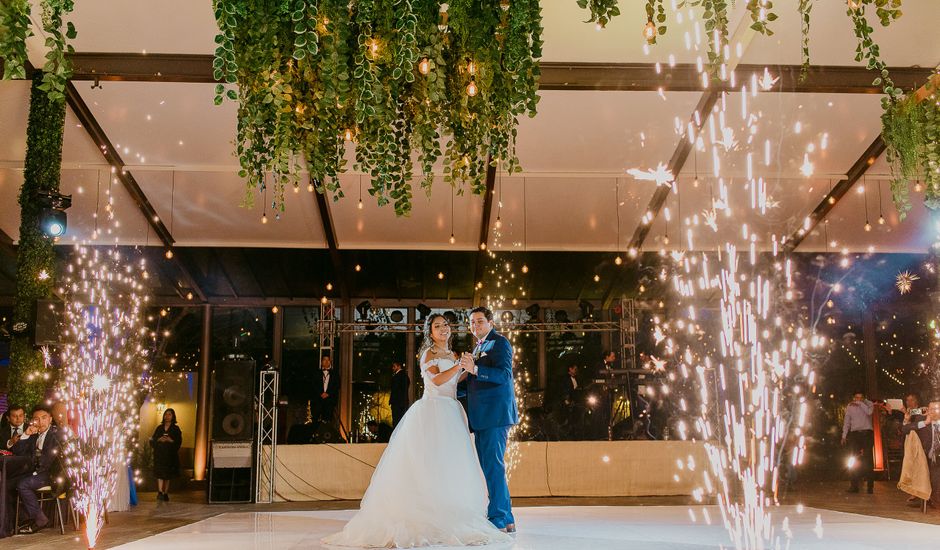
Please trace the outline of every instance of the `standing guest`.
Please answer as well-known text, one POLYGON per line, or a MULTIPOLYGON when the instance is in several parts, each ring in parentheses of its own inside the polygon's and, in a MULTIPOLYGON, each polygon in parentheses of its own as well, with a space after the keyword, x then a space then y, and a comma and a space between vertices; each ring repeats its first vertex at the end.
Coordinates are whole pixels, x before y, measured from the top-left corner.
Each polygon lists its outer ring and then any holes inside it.
POLYGON ((180 475, 179 451, 182 441, 182 433, 177 424, 177 419, 174 409, 168 407, 164 413, 162 423, 157 426, 150 440, 150 444, 153 449, 154 463, 154 475, 157 479, 157 485, 158 491, 157 500, 168 502, 169 498, 168 493, 171 480, 180 475))
MULTIPOLYGON (((904 447, 903 442, 907 437, 910 432, 917 430, 920 423, 926 420, 927 416, 921 408, 920 399, 918 394, 914 392, 910 392, 905 395, 905 404, 900 411, 891 411, 892 417, 899 413, 903 416, 900 431, 903 453, 904 447)), ((921 499, 915 496, 910 496, 907 501, 909 506, 916 507, 921 507, 921 499)), ((902 455, 902 470, 903 464, 907 457, 902 455)), ((930 449, 925 448, 925 453, 930 449)))
POLYGON ((311 400, 311 413, 312 419, 315 424, 323 422, 332 423, 339 396, 340 377, 332 368, 332 362, 330 356, 324 356, 321 360, 320 371, 321 377, 314 377, 315 382, 314 394, 311 400))
POLYGON ((874 442, 872 416, 874 409, 874 403, 866 399, 863 392, 858 391, 853 394, 853 399, 847 406, 843 425, 842 444, 847 447, 857 459, 851 477, 851 484, 847 492, 858 493, 860 479, 865 478, 867 482, 867 490, 869 494, 873 493, 874 470, 873 459, 873 446, 874 442))
POLYGON ((617 354, 613 351, 605 350, 602 358, 602 362, 598 365, 596 369, 588 378, 594 379, 602 377, 606 377, 609 370, 614 369, 617 359, 617 354))
POLYGON ((22 435, 26 429, 25 420, 25 410, 22 406, 12 405, 0 421, 0 444, 3 444, 2 450, 10 450, 22 435))
POLYGON ((929 502, 934 508, 940 507, 940 399, 935 398, 929 404, 925 420, 919 421, 916 425, 916 430, 926 453, 932 491, 929 502))
POLYGON ((51 484, 56 470, 59 466, 58 462, 60 430, 52 424, 52 414, 46 407, 38 406, 33 409, 31 422, 12 448, 13 455, 28 456, 33 458, 31 471, 7 481, 15 487, 29 521, 27 525, 18 531, 21 534, 33 534, 46 527, 49 523, 39 504, 37 490, 51 484))
POLYGON ((392 413, 393 422, 392 427, 397 427, 401 419, 404 415, 410 405, 409 395, 410 379, 401 362, 394 361, 391 366, 393 372, 389 400, 392 413))

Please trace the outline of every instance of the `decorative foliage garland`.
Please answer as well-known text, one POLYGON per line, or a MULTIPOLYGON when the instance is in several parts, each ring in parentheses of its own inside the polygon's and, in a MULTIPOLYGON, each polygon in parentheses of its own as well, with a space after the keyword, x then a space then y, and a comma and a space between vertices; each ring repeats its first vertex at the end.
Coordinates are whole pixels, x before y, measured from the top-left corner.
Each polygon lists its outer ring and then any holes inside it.
POLYGON ((892 169, 891 191, 893 200, 901 218, 905 217, 911 206, 909 198, 909 182, 922 176, 925 189, 925 203, 928 209, 940 210, 940 100, 937 95, 940 72, 924 87, 925 93, 914 93, 889 101, 882 116, 882 136, 887 146, 886 157, 892 169))
POLYGON ((17 254, 17 283, 13 315, 13 332, 9 379, 10 401, 28 408, 42 400, 47 382, 42 355, 32 347, 32 326, 37 300, 51 297, 55 271, 55 258, 52 240, 41 232, 39 220, 42 208, 38 199, 39 192, 58 192, 59 186, 65 112, 65 101, 54 101, 44 90, 41 78, 38 74, 33 81, 30 99, 24 178, 19 197, 21 216, 17 254))
MULTIPOLYGON (((45 43, 47 50, 43 67, 43 80, 40 89, 46 92, 53 101, 64 101, 65 86, 72 74, 71 65, 66 55, 74 52, 74 48, 66 41, 76 38, 76 30, 72 22, 65 22, 64 18, 74 9, 74 0, 42 0, 40 4, 42 16, 42 27, 46 36, 45 43)), ((22 79, 26 77, 25 66, 27 62, 26 39, 32 35, 30 24, 30 4, 28 0, 5 0, 0 3, 0 59, 4 60, 4 79, 22 79)))
POLYGON ((237 92, 218 85, 216 103, 226 97, 238 100, 237 154, 248 185, 247 203, 251 203, 254 193, 273 185, 272 206, 283 212, 285 188, 300 188, 299 174, 304 167, 321 189, 343 196, 336 177, 345 169, 346 142, 356 145, 355 168, 371 175, 371 193, 381 206, 392 200, 398 215, 410 213, 415 152, 425 190, 429 193, 434 163, 443 156, 445 179, 452 184, 467 182, 474 193, 483 193, 488 159, 501 162, 509 172, 520 170, 515 152, 516 120, 519 115, 535 116, 541 47, 541 16, 538 0, 453 0, 449 5, 431 0, 294 0, 274 4, 257 0, 216 0, 214 7, 219 29, 214 67, 216 79, 239 85, 237 92))

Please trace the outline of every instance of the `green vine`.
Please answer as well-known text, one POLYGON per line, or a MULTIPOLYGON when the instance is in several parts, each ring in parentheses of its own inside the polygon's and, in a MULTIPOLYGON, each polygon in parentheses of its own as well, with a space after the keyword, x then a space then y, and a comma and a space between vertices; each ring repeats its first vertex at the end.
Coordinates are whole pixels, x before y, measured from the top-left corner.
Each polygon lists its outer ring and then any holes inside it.
POLYGON ((813 6, 813 0, 800 0, 798 7, 798 12, 801 19, 801 61, 800 82, 804 82, 807 77, 810 64, 810 16, 813 6))
POLYGON ((882 116, 882 136, 886 144, 886 158, 892 170, 891 188, 892 198, 902 220, 911 208, 909 196, 909 182, 922 177, 925 189, 925 205, 932 210, 940 210, 940 105, 938 101, 936 81, 940 76, 936 76, 926 86, 923 94, 912 93, 889 102, 882 116))
POLYGON ((752 21, 750 28, 769 37, 775 33, 768 27, 768 22, 774 21, 779 17, 772 11, 773 7, 773 0, 749 0, 746 6, 752 21))
POLYGON ((583 9, 588 9, 590 14, 590 18, 587 22, 596 23, 600 28, 604 28, 611 19, 621 14, 618 4, 618 0, 577 0, 577 5, 583 9))
POLYGON ((666 33, 667 28, 665 25, 666 18, 665 9, 663 5, 663 0, 647 0, 645 8, 647 16, 647 23, 644 29, 644 37, 649 44, 655 44, 657 35, 662 35, 666 33))
POLYGON ((29 0, 2 0, 0 4, 0 56, 3 60, 4 66, 3 79, 26 79, 25 65, 27 58, 26 39, 31 35, 30 22, 30 5, 29 0))
POLYGON ((847 14, 853 22, 854 30, 857 40, 855 61, 866 63, 868 69, 874 71, 880 75, 873 81, 873 85, 881 85, 887 97, 883 99, 883 105, 886 109, 890 100, 900 98, 903 93, 900 89, 895 88, 894 84, 888 73, 887 66, 880 56, 880 49, 877 43, 872 39, 873 28, 868 24, 865 12, 868 5, 874 4, 876 8, 876 13, 882 26, 888 26, 891 21, 901 16, 901 0, 850 0, 848 3, 847 14))
MULTIPOLYGON (((74 49, 67 41, 76 38, 76 30, 72 22, 65 22, 64 18, 74 9, 74 0, 43 0, 40 4, 42 27, 46 37, 45 42, 46 52, 44 64, 42 68, 43 78, 40 89, 48 94, 51 100, 57 102, 64 100, 66 83, 72 75, 71 64, 66 54, 74 53, 74 49)), ((0 3, 0 59, 4 59, 4 79, 22 79, 26 77, 25 67, 27 62, 26 41, 32 34, 30 27, 30 5, 28 0, 5 0, 0 3)))
POLYGON ((686 4, 696 7, 701 7, 704 11, 703 16, 705 32, 709 46, 707 69, 713 79, 719 79, 720 69, 725 62, 723 50, 728 43, 728 4, 726 0, 684 0, 679 3, 679 8, 683 8, 686 4))
POLYGON ((33 348, 30 333, 37 300, 52 296, 52 285, 55 278, 55 258, 52 240, 43 234, 38 223, 42 208, 38 196, 39 192, 58 192, 59 186, 65 111, 65 102, 53 100, 43 87, 43 76, 37 74, 34 78, 31 90, 24 178, 19 197, 21 216, 17 261, 17 285, 14 304, 9 381, 10 400, 28 408, 43 399, 46 384, 42 354, 33 348))
POLYGON ((517 116, 535 114, 541 49, 541 16, 538 0, 452 0, 448 5, 432 0, 296 0, 273 4, 259 0, 215 0, 214 9, 219 28, 214 65, 215 79, 239 86, 237 91, 219 83, 216 89, 216 104, 228 98, 239 102, 236 152, 247 184, 246 204, 271 185, 271 207, 283 212, 285 187, 300 186, 299 175, 306 168, 319 191, 342 197, 337 175, 344 171, 347 145, 355 148, 355 169, 370 175, 370 192, 380 206, 392 201, 399 216, 411 213, 412 181, 420 174, 422 188, 429 193, 436 161, 443 159, 445 180, 454 185, 467 184, 474 193, 483 193, 488 159, 504 163, 506 171, 520 171, 515 152, 517 116))

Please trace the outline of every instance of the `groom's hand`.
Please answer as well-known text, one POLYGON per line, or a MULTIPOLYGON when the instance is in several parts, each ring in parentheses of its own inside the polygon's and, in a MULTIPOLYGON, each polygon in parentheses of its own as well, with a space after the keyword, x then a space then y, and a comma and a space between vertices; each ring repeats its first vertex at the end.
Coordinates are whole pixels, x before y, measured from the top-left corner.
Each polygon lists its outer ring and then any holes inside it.
POLYGON ((462 368, 468 372, 472 374, 476 374, 476 366, 473 361, 472 355, 466 352, 465 351, 462 355, 460 362, 462 368))

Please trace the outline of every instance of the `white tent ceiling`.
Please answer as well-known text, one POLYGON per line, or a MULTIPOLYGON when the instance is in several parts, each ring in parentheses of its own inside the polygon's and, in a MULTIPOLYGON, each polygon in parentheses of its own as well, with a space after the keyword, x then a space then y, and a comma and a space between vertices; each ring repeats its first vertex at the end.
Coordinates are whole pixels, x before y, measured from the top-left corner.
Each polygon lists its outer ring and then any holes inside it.
MULTIPOLYGON (((520 121, 518 149, 524 173, 498 177, 491 224, 500 216, 502 229, 490 232, 490 247, 524 247, 531 250, 614 250, 626 246, 645 213, 655 186, 626 175, 627 168, 650 168, 669 160, 679 141, 673 121, 686 122, 702 94, 698 92, 542 91, 538 117, 520 121)), ((233 151, 236 108, 230 101, 214 107, 212 84, 104 82, 99 90, 79 81, 80 94, 180 246, 224 246, 325 248, 327 244, 315 199, 305 190, 287 195, 286 211, 278 221, 268 208, 269 224, 260 224, 264 201, 260 196, 252 209, 240 207, 244 192, 233 151)), ((881 131, 879 95, 768 92, 759 96, 749 108, 762 113, 762 137, 773 141, 773 161, 759 170, 778 206, 764 215, 751 214, 741 205, 731 205, 754 226, 783 236, 797 229, 829 190, 830 183, 843 175, 881 131), (812 178, 799 173, 809 142, 814 144, 812 178)), ((330 205, 338 246, 345 249, 476 249, 483 219, 483 198, 466 194, 453 197, 450 188, 439 179, 429 200, 416 188, 411 218, 396 219, 390 207, 380 208, 364 193, 364 209, 357 209, 358 189, 369 181, 353 173, 340 179, 347 197, 330 205), (452 222, 456 243, 449 244, 452 222)), ((216 30, 209 1, 84 0, 77 3, 73 19, 80 33, 74 43, 78 52, 165 53, 211 54, 216 30)), ((601 31, 581 22, 586 14, 572 1, 543 1, 545 62, 667 63, 672 52, 677 62, 694 62, 698 53, 684 49, 684 26, 673 21, 658 45, 644 51, 640 22, 645 18, 642 2, 620 2, 624 13, 601 31)), ((925 251, 924 210, 915 198, 913 213, 899 223, 884 182, 883 210, 889 223, 865 234, 863 196, 852 191, 832 210, 828 230, 821 225, 805 239, 799 250, 826 250, 825 230, 838 249, 914 252, 925 251)), ((94 143, 69 112, 63 155, 63 191, 76 197, 70 214, 70 233, 87 237, 94 226, 93 214, 108 183, 108 169, 94 143)), ((16 201, 25 149, 28 83, 0 81, 0 124, 5 138, 0 145, 0 229, 17 239, 19 219, 16 201)), ((892 66, 936 66, 940 61, 940 35, 932 28, 940 18, 940 3, 933 0, 907 0, 904 16, 885 31, 874 24, 884 59, 892 66)), ((667 199, 671 222, 661 215, 653 222, 644 249, 683 247, 681 224, 709 205, 711 154, 690 155, 681 173, 678 192, 667 199)), ((811 49, 814 64, 854 66, 854 36, 842 2, 819 2, 814 6, 811 49)), ((781 3, 773 37, 734 35, 741 43, 741 62, 753 64, 799 64, 799 20, 794 6, 781 3)), ((159 244, 144 218, 120 185, 112 185, 122 243, 159 244)), ((735 185, 744 185, 744 153, 732 151, 721 158, 722 172, 735 185)), ((880 158, 867 176, 870 220, 877 220, 877 182, 889 172, 880 158)), ((714 246, 722 235, 699 231, 696 247, 714 246)), ((732 28, 747 28, 741 1, 732 18, 732 28)), ((726 100, 735 105, 741 94, 731 93, 726 100)), ((33 47, 34 64, 41 60, 40 50, 33 47)))

